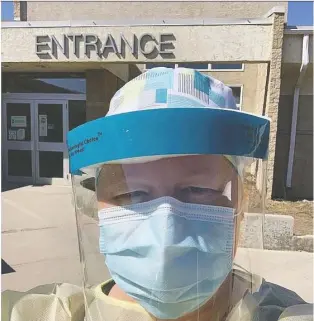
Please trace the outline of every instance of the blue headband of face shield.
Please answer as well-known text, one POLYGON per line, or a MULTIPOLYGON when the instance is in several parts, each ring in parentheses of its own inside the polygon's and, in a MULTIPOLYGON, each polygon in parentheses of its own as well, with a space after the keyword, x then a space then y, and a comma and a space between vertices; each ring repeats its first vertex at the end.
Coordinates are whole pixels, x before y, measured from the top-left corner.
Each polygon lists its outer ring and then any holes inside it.
POLYGON ((270 125, 270 121, 266 118, 232 110, 207 108, 177 108, 173 109, 155 109, 131 112, 100 118, 77 127, 68 133, 67 143, 69 152, 70 172, 77 175, 86 168, 98 167, 101 163, 116 162, 126 159, 172 155, 185 155, 208 154, 229 155, 263 159, 267 158, 270 125))

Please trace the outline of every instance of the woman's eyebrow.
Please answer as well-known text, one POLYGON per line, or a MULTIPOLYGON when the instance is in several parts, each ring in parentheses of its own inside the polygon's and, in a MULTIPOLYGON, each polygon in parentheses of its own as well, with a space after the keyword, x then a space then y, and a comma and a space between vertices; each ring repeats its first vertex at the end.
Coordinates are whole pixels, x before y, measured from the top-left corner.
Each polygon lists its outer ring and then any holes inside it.
POLYGON ((102 176, 102 180, 104 180, 97 185, 96 190, 99 193, 101 193, 107 197, 111 197, 115 196, 119 193, 121 194, 130 192, 140 188, 143 189, 149 189, 149 185, 144 181, 135 177, 131 177, 127 179, 124 178, 118 181, 114 182, 106 183, 106 179, 102 176))
POLYGON ((195 176, 204 175, 205 173, 211 175, 217 175, 217 170, 218 170, 223 173, 229 172, 230 174, 230 169, 228 168, 226 169, 225 167, 222 171, 222 168, 216 164, 214 165, 206 164, 206 166, 199 167, 193 166, 186 167, 185 172, 185 174, 190 176, 195 176))
POLYGON ((118 191, 119 193, 123 192, 125 193, 128 189, 125 183, 119 182, 115 183, 107 184, 103 183, 99 184, 96 186, 96 191, 98 195, 103 197, 108 198, 115 196, 117 193, 118 191))

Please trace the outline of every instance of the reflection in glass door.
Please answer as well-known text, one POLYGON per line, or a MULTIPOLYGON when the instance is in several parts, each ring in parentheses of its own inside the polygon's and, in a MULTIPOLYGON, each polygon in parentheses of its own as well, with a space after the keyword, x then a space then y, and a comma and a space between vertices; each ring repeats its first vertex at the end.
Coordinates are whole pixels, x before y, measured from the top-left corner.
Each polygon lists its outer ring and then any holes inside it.
POLYGON ((33 102, 25 100, 6 100, 4 103, 3 115, 4 123, 3 121, 4 133, 3 149, 4 155, 3 159, 4 175, 5 179, 10 182, 19 182, 34 183, 34 175, 35 165, 33 155, 34 145, 33 141, 34 137, 33 124, 33 102))
POLYGON ((55 100, 57 101, 49 100, 51 101, 36 101, 35 106, 36 130, 35 129, 36 141, 36 181, 40 183, 51 183, 52 179, 61 183, 66 183, 68 180, 68 162, 66 142, 66 134, 68 130, 67 113, 67 106, 66 101, 55 100))

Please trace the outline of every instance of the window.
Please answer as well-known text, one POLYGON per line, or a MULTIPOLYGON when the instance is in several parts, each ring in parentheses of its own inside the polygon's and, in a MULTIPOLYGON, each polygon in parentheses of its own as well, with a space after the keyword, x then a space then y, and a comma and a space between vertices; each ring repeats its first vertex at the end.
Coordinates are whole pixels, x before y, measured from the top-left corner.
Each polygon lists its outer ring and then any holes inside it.
POLYGON ((158 67, 176 68, 176 64, 174 63, 147 63, 145 67, 145 69, 150 69, 158 67))
POLYGON ((243 68, 243 64, 241 63, 212 63, 211 66, 211 70, 242 70, 243 68))
POLYGON ((207 63, 196 63, 198 62, 192 63, 194 62, 188 63, 189 62, 185 63, 147 63, 145 66, 146 71, 148 69, 159 67, 176 68, 181 67, 186 68, 190 68, 200 70, 209 70, 209 64, 207 63))
POLYGON ((32 177, 33 173, 32 172, 32 151, 30 150, 8 150, 7 160, 8 168, 8 175, 13 176, 32 177))
POLYGON ((2 80, 2 93, 51 93, 86 94, 86 79, 84 74, 64 73, 4 73, 2 80))
POLYGON ((234 86, 228 85, 232 90, 237 106, 241 108, 242 102, 243 87, 240 85, 236 85, 234 86))
POLYGON ((193 62, 185 62, 183 63, 147 63, 145 67, 145 69, 150 69, 156 67, 161 67, 176 68, 180 67, 196 69, 197 70, 218 71, 243 71, 245 66, 241 63, 215 63, 209 64, 211 63, 193 62))
POLYGON ((210 69, 207 67, 209 67, 208 63, 179 63, 178 62, 177 67, 190 68, 200 70, 206 70, 210 69))

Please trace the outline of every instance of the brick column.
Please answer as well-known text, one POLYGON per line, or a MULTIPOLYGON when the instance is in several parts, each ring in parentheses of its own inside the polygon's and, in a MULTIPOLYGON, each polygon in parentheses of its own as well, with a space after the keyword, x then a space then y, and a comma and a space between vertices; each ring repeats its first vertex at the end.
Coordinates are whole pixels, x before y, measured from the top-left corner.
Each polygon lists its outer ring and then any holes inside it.
POLYGON ((13 17, 14 21, 27 21, 27 1, 20 1, 14 0, 13 3, 14 13, 13 17))
POLYGON ((280 95, 281 75, 282 54, 285 14, 281 12, 273 12, 271 16, 272 16, 273 20, 272 37, 272 48, 269 72, 269 80, 267 86, 266 108, 265 113, 271 120, 270 131, 270 136, 269 151, 267 175, 267 198, 271 198, 273 185, 274 167, 275 155, 277 131, 278 111, 279 99, 280 95))
POLYGON ((19 21, 21 20, 20 15, 21 11, 20 13, 20 1, 14 0, 13 4, 14 16, 14 21, 19 21))

